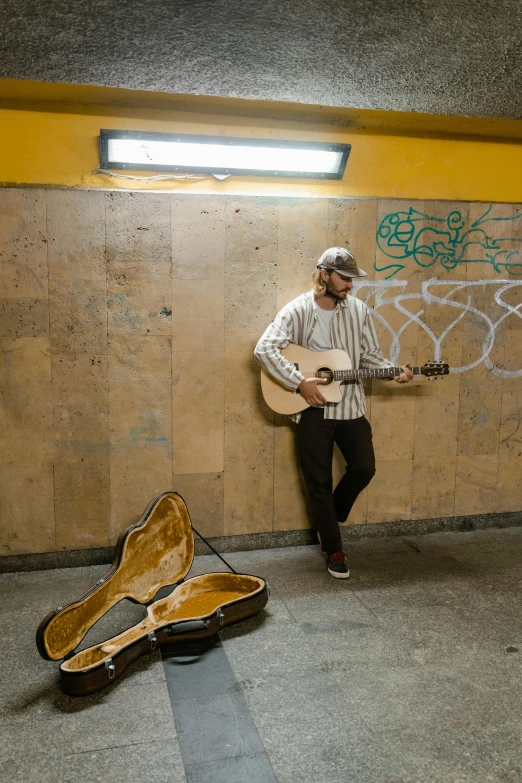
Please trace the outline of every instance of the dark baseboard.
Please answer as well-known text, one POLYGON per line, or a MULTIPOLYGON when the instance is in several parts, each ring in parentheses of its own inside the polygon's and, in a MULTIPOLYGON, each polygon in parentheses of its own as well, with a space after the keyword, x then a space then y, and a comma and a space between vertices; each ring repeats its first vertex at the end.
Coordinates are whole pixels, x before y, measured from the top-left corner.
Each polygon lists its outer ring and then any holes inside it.
MULTIPOLYGON (((504 513, 418 520, 402 520, 396 522, 342 526, 343 540, 347 541, 368 538, 420 535, 442 532, 463 532, 483 529, 522 526, 522 511, 504 513)), ((94 549, 0 556, 0 573, 7 573, 111 564, 114 551, 112 547, 94 549)), ((315 532, 309 528, 305 530, 283 531, 210 538, 211 545, 219 552, 236 552, 315 544, 316 540, 315 532)), ((195 555, 210 554, 208 547, 196 537, 195 555)))

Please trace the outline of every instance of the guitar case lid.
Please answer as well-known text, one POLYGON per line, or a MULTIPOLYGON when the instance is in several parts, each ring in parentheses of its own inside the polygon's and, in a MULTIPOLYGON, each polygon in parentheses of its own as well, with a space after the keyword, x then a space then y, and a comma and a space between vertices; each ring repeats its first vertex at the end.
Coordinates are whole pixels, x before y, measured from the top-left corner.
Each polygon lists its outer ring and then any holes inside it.
POLYGON ((185 502, 178 493, 170 491, 161 494, 150 503, 139 522, 128 528, 118 539, 112 564, 103 577, 80 598, 55 610, 44 618, 37 630, 36 641, 39 652, 46 659, 61 660, 75 650, 92 626, 118 602, 125 598, 144 605, 152 600, 160 588, 182 581, 190 570, 194 555, 194 541, 190 519, 185 502))

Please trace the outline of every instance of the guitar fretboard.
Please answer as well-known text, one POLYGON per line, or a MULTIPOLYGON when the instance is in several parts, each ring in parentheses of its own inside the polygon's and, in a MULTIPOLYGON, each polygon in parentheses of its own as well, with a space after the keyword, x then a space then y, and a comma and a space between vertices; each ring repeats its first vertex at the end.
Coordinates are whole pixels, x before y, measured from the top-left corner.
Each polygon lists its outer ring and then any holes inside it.
MULTIPOLYGON (((321 378, 325 378, 336 381, 345 381, 363 379, 370 379, 375 378, 380 379, 393 378, 397 377, 402 373, 402 369, 398 367, 389 367, 387 368, 350 370, 330 371, 323 370, 315 373, 315 377, 321 378)), ((422 374, 420 367, 412 367, 411 369, 414 376, 422 374)))

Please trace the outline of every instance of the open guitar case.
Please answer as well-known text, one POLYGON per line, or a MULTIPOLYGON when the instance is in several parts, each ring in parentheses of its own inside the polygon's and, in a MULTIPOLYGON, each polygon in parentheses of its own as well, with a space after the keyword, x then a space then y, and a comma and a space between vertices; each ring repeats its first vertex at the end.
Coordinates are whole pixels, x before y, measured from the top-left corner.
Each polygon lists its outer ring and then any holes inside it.
POLYGON ((194 558, 193 530, 185 502, 177 492, 164 492, 151 502, 139 522, 128 528, 118 539, 113 562, 103 577, 80 598, 56 609, 45 617, 38 627, 36 641, 39 652, 47 660, 60 661, 61 688, 70 695, 87 695, 100 690, 116 680, 132 662, 148 652, 168 643, 200 640, 213 635, 223 627, 250 617, 264 608, 268 598, 268 585, 261 577, 236 573, 214 549, 232 573, 210 573, 186 579, 194 558), (78 646, 92 626, 116 604, 124 598, 147 606, 147 615, 141 622, 104 642, 76 652, 78 646), (176 585, 170 594, 158 600, 153 600, 160 588, 176 585))

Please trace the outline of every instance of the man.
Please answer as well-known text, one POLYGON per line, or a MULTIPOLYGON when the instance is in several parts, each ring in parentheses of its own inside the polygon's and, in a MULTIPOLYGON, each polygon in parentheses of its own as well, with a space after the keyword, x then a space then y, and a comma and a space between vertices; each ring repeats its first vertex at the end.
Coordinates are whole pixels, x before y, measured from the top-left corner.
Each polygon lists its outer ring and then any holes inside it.
MULTIPOLYGON (((354 368, 379 368, 396 366, 382 356, 370 310, 364 302, 350 296, 353 279, 367 277, 366 272, 359 268, 352 253, 343 247, 333 247, 323 253, 312 276, 312 290, 296 298, 284 307, 265 331, 255 349, 256 359, 274 378, 288 388, 297 389, 311 407, 291 418, 297 423, 297 439, 301 465, 322 550, 327 554, 327 570, 334 578, 349 578, 346 555, 343 551, 339 522, 345 521, 358 495, 369 483, 375 472, 375 461, 370 424, 364 415, 366 408, 364 390, 361 381, 342 384, 343 398, 339 403, 326 403, 319 386, 327 380, 304 377, 295 366, 286 360, 280 351, 291 342, 311 350, 322 351, 334 348, 344 350, 349 356, 354 368), (347 464, 345 474, 333 492, 332 463, 334 443, 338 446, 347 464)), ((407 363, 395 380, 399 383, 407 383, 414 377, 407 363)))

